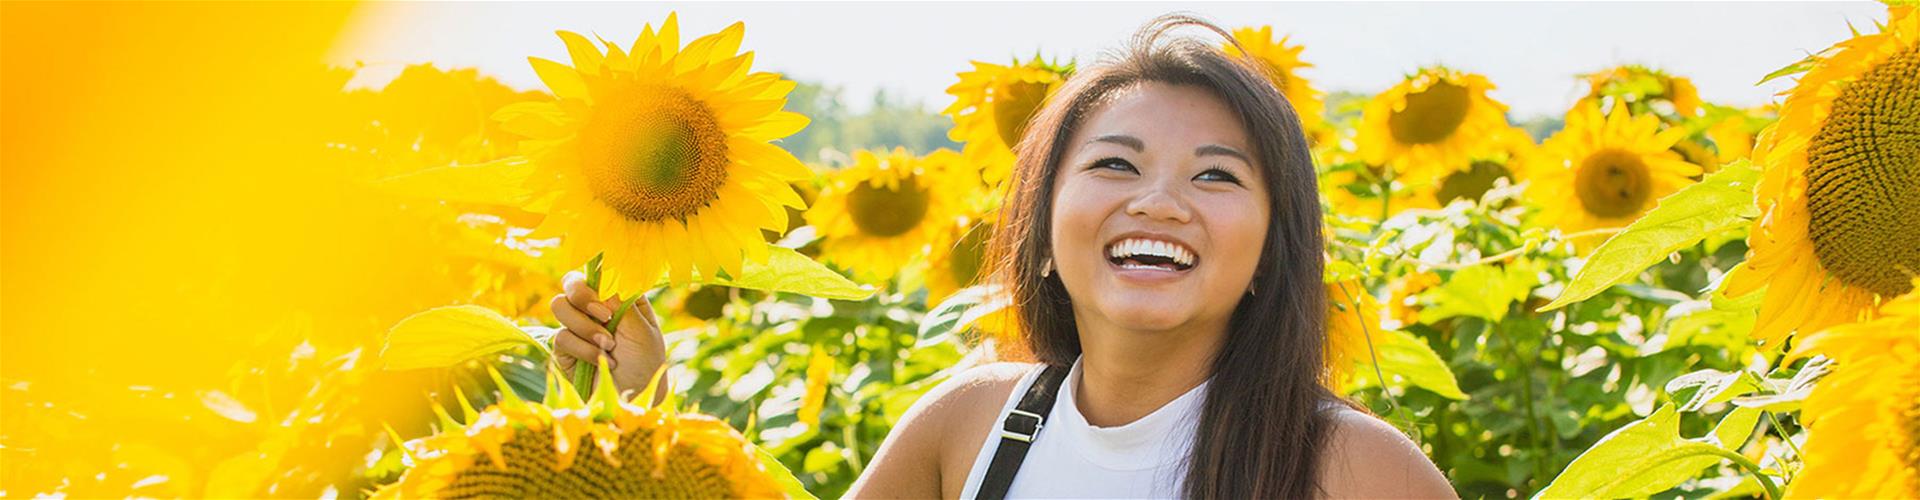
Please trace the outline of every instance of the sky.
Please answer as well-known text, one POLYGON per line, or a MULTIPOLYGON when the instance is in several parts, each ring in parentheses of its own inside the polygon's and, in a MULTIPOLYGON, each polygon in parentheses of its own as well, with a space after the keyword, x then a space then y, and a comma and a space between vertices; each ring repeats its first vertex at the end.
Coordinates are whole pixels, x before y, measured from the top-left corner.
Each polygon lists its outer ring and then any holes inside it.
POLYGON ((469 3, 397 2, 370 4, 357 12, 327 61, 338 65, 366 64, 354 86, 378 86, 410 63, 432 62, 441 67, 475 67, 519 89, 542 88, 525 57, 569 60, 555 30, 571 30, 629 45, 646 23, 658 24, 671 11, 678 11, 683 42, 741 20, 747 26, 743 50, 755 51, 754 68, 841 87, 845 103, 859 110, 878 89, 937 110, 952 101, 943 92, 972 61, 1002 62, 1035 54, 1088 63, 1123 43, 1136 28, 1156 15, 1177 11, 1194 13, 1227 27, 1271 25, 1306 47, 1301 58, 1315 65, 1303 73, 1318 89, 1377 93, 1420 66, 1438 63, 1488 76, 1498 88, 1492 94, 1520 117, 1562 113, 1584 90, 1575 76, 1625 62, 1645 64, 1693 79, 1705 100, 1740 106, 1762 105, 1792 84, 1787 78, 1755 86, 1762 76, 1849 37, 1849 24, 1867 32, 1885 18, 1885 7, 1873 2, 1791 3, 959 3, 469 3))

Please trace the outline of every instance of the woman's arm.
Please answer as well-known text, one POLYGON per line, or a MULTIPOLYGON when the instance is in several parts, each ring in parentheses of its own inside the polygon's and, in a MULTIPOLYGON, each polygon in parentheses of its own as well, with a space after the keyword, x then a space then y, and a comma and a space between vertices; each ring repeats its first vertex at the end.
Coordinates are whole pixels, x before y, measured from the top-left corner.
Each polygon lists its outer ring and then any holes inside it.
POLYGON ((847 498, 954 498, 958 496, 983 441, 1011 391, 1031 365, 1008 363, 998 363, 969 369, 940 384, 921 397, 897 422, 861 476, 847 492, 847 498))
POLYGON ((1329 498, 1458 498, 1452 487, 1416 444, 1386 422, 1357 411, 1338 411, 1334 417, 1334 430, 1320 468, 1319 483, 1329 498))

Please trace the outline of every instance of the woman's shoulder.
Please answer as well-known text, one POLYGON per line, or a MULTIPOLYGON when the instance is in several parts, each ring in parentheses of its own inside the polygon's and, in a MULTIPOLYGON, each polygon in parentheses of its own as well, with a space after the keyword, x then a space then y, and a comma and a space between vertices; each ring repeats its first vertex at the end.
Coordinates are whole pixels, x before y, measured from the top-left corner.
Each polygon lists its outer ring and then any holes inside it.
POLYGON ((873 496, 952 497, 958 494, 977 454, 1006 400, 1023 378, 1038 366, 1025 363, 992 363, 962 370, 923 394, 900 419, 872 462, 873 466, 851 490, 873 496))
MULTIPOLYGON (((969 368, 954 375, 931 389, 919 399, 901 422, 911 432, 921 429, 940 434, 942 443, 979 443, 980 439, 954 439, 950 438, 977 437, 984 438, 1006 402, 1023 379, 1039 367, 1034 363, 998 362, 969 368)), ((952 458, 955 450, 947 449, 941 454, 943 459, 952 458)), ((972 456, 969 452, 965 458, 970 465, 972 456)))
POLYGON ((1365 498, 1448 498, 1456 496, 1451 486, 1417 444, 1398 429, 1378 417, 1349 407, 1343 403, 1335 403, 1328 411, 1332 424, 1331 433, 1321 461, 1320 484, 1330 498, 1360 497, 1365 498))
POLYGON ((954 375, 933 388, 920 400, 930 408, 946 411, 992 406, 992 412, 996 417, 1002 404, 1023 378, 1037 370, 1040 365, 1033 363, 1007 362, 996 362, 968 368, 954 375))

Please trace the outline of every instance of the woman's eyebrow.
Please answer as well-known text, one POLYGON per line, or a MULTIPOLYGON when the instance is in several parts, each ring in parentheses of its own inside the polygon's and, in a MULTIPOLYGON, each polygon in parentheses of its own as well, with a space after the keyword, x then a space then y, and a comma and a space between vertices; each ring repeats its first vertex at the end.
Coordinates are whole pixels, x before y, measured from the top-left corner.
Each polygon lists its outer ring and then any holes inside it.
POLYGON ((1086 143, 1090 145, 1099 142, 1105 142, 1117 144, 1130 148, 1136 152, 1140 152, 1144 151, 1144 142, 1140 139, 1132 136, 1121 134, 1106 134, 1094 138, 1086 143))
POLYGON ((1210 144, 1197 147, 1194 153, 1196 157, 1215 155, 1228 156, 1236 158, 1246 163, 1252 164, 1250 157, 1236 149, 1230 147, 1214 144, 1210 144))

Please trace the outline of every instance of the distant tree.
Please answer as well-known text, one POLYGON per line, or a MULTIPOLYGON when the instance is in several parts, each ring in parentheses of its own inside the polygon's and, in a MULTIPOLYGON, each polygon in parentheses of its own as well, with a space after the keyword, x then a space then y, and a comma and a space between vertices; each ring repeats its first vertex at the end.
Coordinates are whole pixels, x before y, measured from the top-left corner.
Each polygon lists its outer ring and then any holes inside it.
POLYGON ((952 124, 951 118, 939 114, 919 102, 910 102, 881 90, 872 95, 871 106, 862 113, 853 114, 843 102, 844 88, 814 82, 800 81, 789 97, 786 110, 804 114, 811 119, 810 125, 800 132, 780 141, 780 145, 806 162, 833 165, 844 164, 850 152, 859 149, 890 149, 901 146, 917 153, 925 153, 940 148, 959 149, 960 145, 947 137, 952 124))

